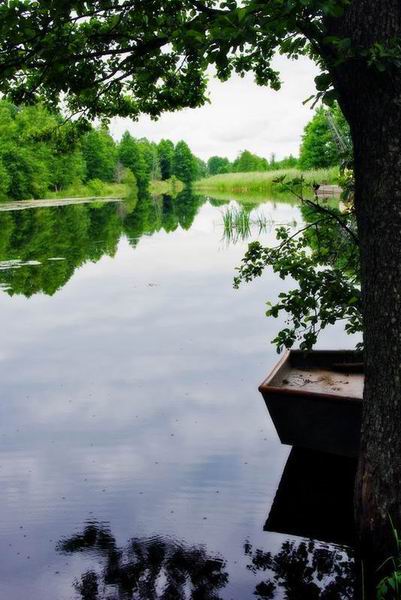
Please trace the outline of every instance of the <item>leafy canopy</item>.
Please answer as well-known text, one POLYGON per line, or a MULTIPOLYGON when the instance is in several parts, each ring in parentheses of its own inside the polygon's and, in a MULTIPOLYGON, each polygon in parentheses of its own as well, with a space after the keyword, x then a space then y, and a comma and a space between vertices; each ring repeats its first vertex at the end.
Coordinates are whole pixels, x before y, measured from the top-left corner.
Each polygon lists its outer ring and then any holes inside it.
MULTIPOLYGON (((135 117, 142 113, 157 117, 163 111, 199 106, 206 101, 207 69, 213 64, 219 78, 225 81, 233 71, 242 74, 252 70, 258 83, 278 89, 280 85, 279 74, 272 68, 271 61, 277 50, 293 58, 306 53, 319 63, 323 72, 316 80, 318 92, 328 98, 332 97, 330 67, 352 54, 349 40, 330 35, 328 24, 331 18, 341 16, 350 0, 222 0, 97 0, 90 2, 79 0, 56 2, 49 0, 8 0, 0 5, 0 91, 17 102, 41 99, 54 106, 62 100, 71 112, 85 112, 88 117, 121 115, 135 117)), ((381 52, 367 48, 371 60, 381 64, 392 57, 390 50, 381 52)))

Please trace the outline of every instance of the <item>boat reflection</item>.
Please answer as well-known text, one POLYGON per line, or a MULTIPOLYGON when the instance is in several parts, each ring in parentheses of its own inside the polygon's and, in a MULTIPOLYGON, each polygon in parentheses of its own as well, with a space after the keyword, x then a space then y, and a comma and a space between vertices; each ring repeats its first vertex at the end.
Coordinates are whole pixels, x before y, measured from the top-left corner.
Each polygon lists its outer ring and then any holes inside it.
POLYGON ((273 531, 337 544, 351 546, 354 541, 353 494, 357 463, 353 458, 293 447, 288 459, 265 526, 265 531, 273 531))

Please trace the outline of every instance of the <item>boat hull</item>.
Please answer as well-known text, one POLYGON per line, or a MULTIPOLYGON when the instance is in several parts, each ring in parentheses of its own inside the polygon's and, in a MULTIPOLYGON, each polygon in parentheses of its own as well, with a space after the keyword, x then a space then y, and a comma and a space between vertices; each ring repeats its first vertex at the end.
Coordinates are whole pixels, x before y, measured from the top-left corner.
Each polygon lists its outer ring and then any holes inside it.
POLYGON ((298 351, 292 351, 287 353, 265 381, 259 387, 281 442, 285 444, 345 456, 356 457, 359 450, 362 404, 363 376, 359 353, 344 351, 314 351, 306 355, 298 351), (302 383, 297 387, 298 382, 302 383))

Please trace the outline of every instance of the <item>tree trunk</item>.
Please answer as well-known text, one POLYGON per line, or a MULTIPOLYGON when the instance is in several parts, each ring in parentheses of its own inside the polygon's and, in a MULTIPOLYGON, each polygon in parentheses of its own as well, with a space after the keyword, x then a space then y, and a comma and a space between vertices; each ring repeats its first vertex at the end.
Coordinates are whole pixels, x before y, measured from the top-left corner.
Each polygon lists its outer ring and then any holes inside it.
POLYGON ((401 534, 401 108, 394 104, 385 108, 376 102, 376 111, 369 112, 374 127, 362 128, 354 134, 356 186, 355 202, 358 224, 361 256, 365 359, 365 381, 361 447, 356 489, 356 510, 357 524, 360 534, 362 556, 379 561, 395 554, 395 540, 390 527, 390 517, 401 534))
MULTIPOLYGON (((332 66, 332 71, 340 97, 340 104, 350 124, 354 147, 356 190, 355 203, 360 241, 365 353, 365 384, 361 448, 355 498, 357 525, 360 535, 362 556, 380 560, 394 554, 395 546, 389 517, 401 535, 401 78, 400 67, 388 64, 383 72, 368 66, 364 57, 348 60, 340 65, 332 66)), ((394 38, 401 39, 401 2, 397 0, 353 0, 343 17, 327 23, 332 34, 352 39, 352 47, 369 48, 376 43, 387 43, 394 38)))

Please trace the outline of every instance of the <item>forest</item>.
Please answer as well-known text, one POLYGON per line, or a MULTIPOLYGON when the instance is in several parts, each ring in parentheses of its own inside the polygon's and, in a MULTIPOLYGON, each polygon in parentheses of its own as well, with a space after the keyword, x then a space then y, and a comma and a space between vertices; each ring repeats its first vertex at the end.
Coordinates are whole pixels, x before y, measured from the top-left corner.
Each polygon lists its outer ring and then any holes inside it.
POLYGON ((187 185, 204 178, 225 173, 257 173, 288 169, 300 169, 304 171, 337 166, 341 163, 345 143, 349 140, 349 131, 345 120, 338 106, 331 109, 320 107, 305 128, 300 146, 299 159, 291 155, 278 161, 273 153, 269 160, 245 149, 239 152, 237 158, 231 162, 226 157, 212 156, 206 162, 195 156, 185 141, 181 140, 175 144, 170 139, 163 139, 158 143, 142 138, 136 139, 127 130, 118 143, 114 140, 107 127, 69 121, 65 122, 60 112, 51 111, 42 104, 16 106, 3 98, 0 102, 0 199, 16 199, 43 198, 48 194, 83 195, 101 196, 109 192, 108 184, 122 184, 135 185, 142 191, 148 189, 150 182, 171 180, 175 178, 187 185))
POLYGON ((96 127, 73 122, 65 122, 60 113, 51 111, 42 104, 17 106, 5 100, 0 100, 0 197, 15 199, 44 198, 48 193, 65 191, 66 195, 82 191, 89 195, 102 195, 106 189, 104 184, 117 183, 135 184, 141 190, 146 190, 150 182, 156 180, 168 180, 174 177, 187 184, 205 174, 205 164, 194 155, 183 140, 175 144, 169 140, 162 140, 159 145, 144 138, 136 139, 126 131, 117 144, 106 127, 96 127))

